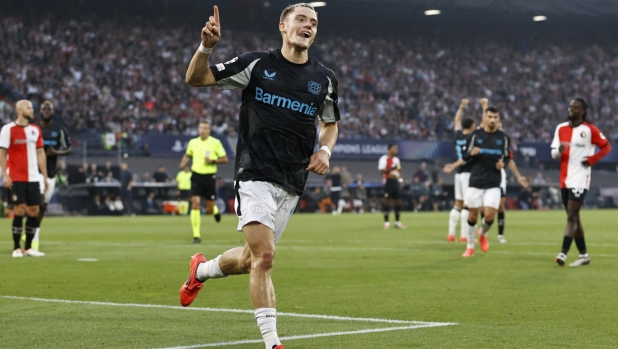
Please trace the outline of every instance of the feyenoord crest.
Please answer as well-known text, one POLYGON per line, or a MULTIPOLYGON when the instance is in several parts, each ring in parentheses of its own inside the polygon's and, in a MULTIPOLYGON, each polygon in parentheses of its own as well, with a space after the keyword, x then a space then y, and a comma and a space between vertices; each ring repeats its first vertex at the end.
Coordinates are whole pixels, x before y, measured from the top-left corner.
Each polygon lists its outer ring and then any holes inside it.
POLYGON ((582 132, 581 135, 582 138, 585 138, 586 137, 586 133, 584 132, 582 132))
POLYGON ((321 92, 322 88, 321 84, 318 83, 313 81, 309 81, 308 86, 308 91, 312 93, 313 94, 317 95, 321 92))

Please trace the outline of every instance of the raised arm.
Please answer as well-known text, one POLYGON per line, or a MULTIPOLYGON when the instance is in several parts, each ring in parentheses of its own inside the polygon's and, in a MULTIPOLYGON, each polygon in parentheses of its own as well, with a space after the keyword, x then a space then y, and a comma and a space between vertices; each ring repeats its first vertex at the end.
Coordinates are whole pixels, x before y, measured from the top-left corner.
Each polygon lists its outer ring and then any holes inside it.
POLYGON ((197 87, 210 86, 214 86, 216 82, 215 78, 208 64, 209 57, 212 50, 221 37, 221 31, 218 6, 214 6, 214 16, 210 16, 208 21, 201 32, 201 44, 191 60, 186 75, 186 81, 189 85, 197 87))
POLYGON ((482 110, 482 117, 486 116, 485 115, 485 113, 488 107, 489 102, 487 98, 481 98, 480 101, 479 100, 482 110))
POLYGON ((454 129, 457 130, 461 130, 462 126, 461 121, 462 121, 463 111, 468 104, 469 100, 464 98, 461 102, 458 110, 456 113, 454 121, 454 129))

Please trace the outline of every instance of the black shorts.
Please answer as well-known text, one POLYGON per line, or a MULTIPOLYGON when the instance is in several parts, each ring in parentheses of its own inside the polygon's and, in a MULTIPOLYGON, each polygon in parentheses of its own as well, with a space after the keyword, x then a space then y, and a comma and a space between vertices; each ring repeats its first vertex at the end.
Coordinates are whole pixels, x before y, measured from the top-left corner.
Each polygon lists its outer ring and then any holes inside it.
POLYGON ((204 198, 207 200, 216 200, 216 174, 199 174, 194 172, 192 173, 191 182, 192 185, 191 190, 191 196, 199 196, 204 198))
POLYGON ((336 190, 338 191, 331 191, 330 195, 330 199, 333 204, 337 205, 339 200, 341 196, 341 190, 336 190))
POLYGON ((13 182, 11 191, 9 189, 9 196, 14 205, 24 204, 24 203, 28 206, 37 206, 41 204, 41 197, 40 182, 13 182))
POLYGON ((189 200, 191 195, 191 190, 179 190, 179 199, 182 200, 189 200))
POLYGON ((588 191, 587 189, 579 188, 580 189, 574 188, 562 188, 561 191, 562 199, 564 207, 567 208, 568 204, 568 201, 574 201, 583 204, 587 193, 588 191))
POLYGON ((399 182, 397 179, 387 178, 386 181, 384 188, 384 198, 388 198, 396 200, 400 200, 401 198, 401 191, 399 182))

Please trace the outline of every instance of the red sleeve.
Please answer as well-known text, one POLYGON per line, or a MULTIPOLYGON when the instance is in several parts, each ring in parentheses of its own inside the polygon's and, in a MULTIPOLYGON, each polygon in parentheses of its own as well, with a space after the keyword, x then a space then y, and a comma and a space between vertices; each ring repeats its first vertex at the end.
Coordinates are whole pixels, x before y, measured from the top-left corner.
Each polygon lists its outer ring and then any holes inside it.
POLYGON ((587 159, 591 166, 596 163, 605 156, 611 151, 611 146, 609 142, 606 138, 600 131, 598 128, 593 125, 589 125, 591 132, 591 143, 597 146, 601 150, 594 155, 587 158, 587 159))
POLYGON ((41 148, 45 145, 44 144, 42 136, 42 131, 38 125, 36 125, 36 126, 39 131, 39 136, 37 140, 36 147, 37 148, 41 148))

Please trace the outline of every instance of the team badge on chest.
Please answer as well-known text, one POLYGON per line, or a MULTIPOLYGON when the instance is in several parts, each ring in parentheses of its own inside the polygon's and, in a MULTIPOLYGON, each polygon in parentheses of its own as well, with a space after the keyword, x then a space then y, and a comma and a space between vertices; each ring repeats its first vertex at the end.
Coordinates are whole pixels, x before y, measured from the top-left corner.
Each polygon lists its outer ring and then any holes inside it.
POLYGON ((313 94, 317 95, 322 91, 322 87, 321 84, 318 83, 313 81, 309 81, 308 86, 308 91, 313 94))

